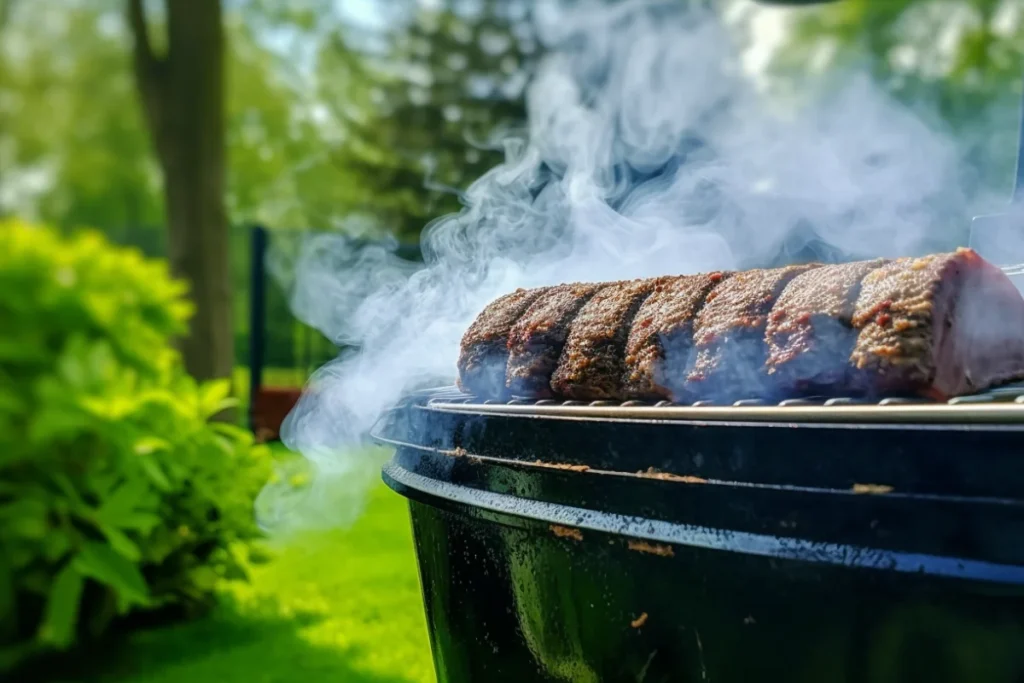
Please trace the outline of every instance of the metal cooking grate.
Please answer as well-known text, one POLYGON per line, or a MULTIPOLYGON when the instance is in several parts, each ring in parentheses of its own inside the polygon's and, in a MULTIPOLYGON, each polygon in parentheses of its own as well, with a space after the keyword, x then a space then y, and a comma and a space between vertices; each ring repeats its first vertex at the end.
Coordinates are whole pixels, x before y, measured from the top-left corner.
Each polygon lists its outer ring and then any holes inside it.
POLYGON ((944 403, 920 398, 888 398, 877 401, 850 397, 811 397, 774 402, 757 399, 746 399, 727 404, 704 401, 686 404, 665 401, 655 402, 633 401, 581 401, 554 399, 539 400, 516 398, 506 401, 482 400, 461 392, 456 387, 445 387, 424 393, 426 407, 450 412, 606 419, 704 420, 711 421, 845 422, 1014 423, 1024 424, 1024 382, 997 388, 980 394, 957 397, 944 403))

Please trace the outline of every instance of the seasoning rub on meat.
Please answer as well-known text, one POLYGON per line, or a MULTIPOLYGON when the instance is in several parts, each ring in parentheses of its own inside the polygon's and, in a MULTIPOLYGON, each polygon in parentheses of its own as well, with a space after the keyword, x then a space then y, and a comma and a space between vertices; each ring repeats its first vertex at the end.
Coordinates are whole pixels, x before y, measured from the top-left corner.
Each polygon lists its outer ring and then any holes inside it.
POLYGON ((1024 377, 1024 298, 1003 272, 967 248, 924 257, 830 265, 815 264, 735 273, 713 273, 596 284, 578 283, 534 290, 520 290, 495 301, 483 311, 464 336, 458 365, 462 389, 485 399, 509 396, 690 401, 705 398, 725 401, 764 396, 783 398, 856 394, 925 396, 940 399, 979 391, 1024 377))

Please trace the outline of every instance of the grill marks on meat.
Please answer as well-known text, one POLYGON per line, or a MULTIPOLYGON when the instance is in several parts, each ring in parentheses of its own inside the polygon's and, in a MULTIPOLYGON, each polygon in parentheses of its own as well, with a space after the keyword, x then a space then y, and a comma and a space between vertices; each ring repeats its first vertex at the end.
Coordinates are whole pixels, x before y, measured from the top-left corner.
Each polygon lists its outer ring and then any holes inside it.
POLYGON ((545 292, 548 288, 534 289, 520 289, 496 299, 479 314, 462 338, 458 363, 459 376, 458 385, 460 390, 480 396, 501 397, 505 391, 509 335, 513 326, 533 302, 545 292))
POLYGON ((460 387, 483 398, 560 396, 581 399, 726 399, 820 395, 921 395, 939 399, 980 391, 1005 382, 1024 379, 1024 299, 1006 275, 967 248, 954 253, 891 261, 882 260, 828 266, 810 265, 735 273, 717 273, 598 284, 575 284, 513 292, 488 306, 464 335, 459 361, 460 387))
POLYGON ((765 338, 768 349, 766 370, 774 393, 783 396, 825 390, 845 381, 849 374, 849 364, 836 361, 849 358, 856 342, 858 333, 853 327, 852 320, 863 278, 887 262, 884 258, 878 260, 823 266, 798 275, 786 286, 769 315, 765 338))
POLYGON ((666 278, 659 282, 640 308, 633 322, 625 348, 623 385, 625 396, 630 398, 665 399, 682 394, 691 357, 694 323, 709 293, 728 277, 729 273, 713 273, 666 278))
POLYGON ((625 397, 623 384, 625 347, 638 310, 652 292, 670 278, 658 278, 632 281, 606 287, 597 292, 581 309, 571 324, 568 338, 551 381, 551 388, 554 394, 583 400, 620 399, 625 397))
POLYGON ((799 275, 820 266, 816 263, 768 270, 752 270, 735 274, 708 295, 703 310, 698 314, 694 328, 695 361, 687 377, 687 393, 704 398, 724 398, 742 395, 749 397, 761 395, 765 387, 763 368, 767 354, 764 338, 769 315, 776 300, 787 284, 799 275))
POLYGON ((852 321, 859 334, 850 359, 856 383, 872 394, 916 394, 941 399, 977 391, 1024 376, 1024 299, 1001 270, 981 259, 972 249, 961 249, 956 252, 895 261, 865 276, 852 321))
POLYGON ((574 283, 552 287, 541 294, 524 313, 511 329, 508 344, 509 352, 506 387, 510 394, 523 397, 542 398, 554 395, 550 386, 551 377, 556 368, 568 335, 570 325, 580 310, 599 290, 608 287, 615 287, 617 283, 599 285, 574 283))

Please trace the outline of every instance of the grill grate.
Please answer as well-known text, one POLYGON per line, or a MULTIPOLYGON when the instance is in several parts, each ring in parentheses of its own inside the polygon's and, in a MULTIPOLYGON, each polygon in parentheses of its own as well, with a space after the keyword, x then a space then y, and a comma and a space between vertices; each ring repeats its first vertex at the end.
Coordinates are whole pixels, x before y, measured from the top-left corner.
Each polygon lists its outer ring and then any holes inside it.
POLYGON ((852 397, 814 397, 784 400, 780 402, 751 398, 728 404, 703 401, 688 403, 629 401, 624 402, 513 398, 507 401, 483 400, 461 392, 454 386, 424 392, 426 408, 448 412, 604 419, 682 420, 743 422, 747 421, 908 423, 1001 423, 1024 424, 1024 383, 1014 383, 979 394, 958 397, 942 402, 919 398, 887 398, 875 401, 852 397))

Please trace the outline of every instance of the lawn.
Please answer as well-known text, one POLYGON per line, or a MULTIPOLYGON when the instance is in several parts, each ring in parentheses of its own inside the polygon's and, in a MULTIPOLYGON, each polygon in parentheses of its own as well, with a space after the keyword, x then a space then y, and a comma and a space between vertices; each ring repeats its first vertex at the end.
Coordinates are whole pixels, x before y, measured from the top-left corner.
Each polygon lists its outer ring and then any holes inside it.
MULTIPOLYGON (((304 535, 283 542, 274 561, 258 570, 251 585, 234 585, 225 589, 223 606, 205 620, 132 634, 115 652, 104 655, 98 669, 84 676, 91 683, 317 683, 324 681, 351 683, 409 683, 434 681, 408 516, 404 500, 379 483, 372 491, 367 509, 350 529, 304 535)), ((73 680, 83 680, 81 670, 73 680)))

